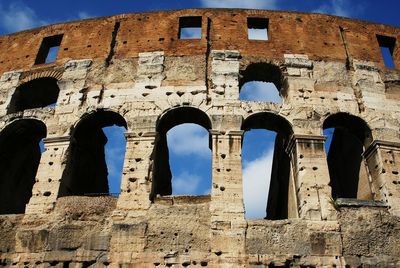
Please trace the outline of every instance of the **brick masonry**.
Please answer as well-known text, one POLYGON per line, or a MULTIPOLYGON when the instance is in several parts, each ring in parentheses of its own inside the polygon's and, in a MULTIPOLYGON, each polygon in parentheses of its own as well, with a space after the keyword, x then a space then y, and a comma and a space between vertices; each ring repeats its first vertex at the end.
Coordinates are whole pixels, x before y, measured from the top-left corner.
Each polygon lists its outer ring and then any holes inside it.
MULTIPOLYGON (((42 122, 46 127, 45 151, 41 156, 32 186, 32 193, 24 213, 0 215, 0 266, 10 267, 324 267, 400 267, 400 183, 398 162, 400 157, 400 71, 384 67, 376 34, 397 39, 393 54, 394 65, 400 66, 400 51, 398 47, 400 28, 325 15, 275 11, 215 9, 189 9, 185 10, 121 15, 52 25, 0 37, 0 145, 5 132, 23 122, 42 122), (82 121, 102 113, 107 120, 126 123, 126 149, 120 197, 59 196, 63 186, 72 175, 65 174, 82 121), (284 135, 282 149, 288 162, 289 178, 285 189, 287 215, 276 220, 245 220, 242 187, 241 144, 247 122, 265 122, 267 128, 281 130, 284 135), (155 192, 167 182, 158 180, 157 168, 165 168, 157 159, 162 155, 163 125, 171 126, 188 121, 209 127, 212 156, 212 190, 210 196, 172 196, 155 192), (323 128, 335 114, 361 119, 370 131, 365 139, 362 162, 367 171, 366 181, 359 181, 357 197, 349 200, 333 198, 328 161, 324 149, 323 128), (284 104, 239 100, 240 82, 245 71, 251 64, 263 64, 281 73, 279 90, 284 104), (14 112, 8 112, 21 85, 47 78, 55 79, 59 93, 55 107, 36 107, 14 112), (45 64, 34 64, 43 38, 63 34, 57 61, 45 64), (183 16, 202 16, 202 38, 194 40, 178 39, 179 18, 183 16), (247 17, 269 18, 268 41, 247 40, 247 17), (266 122, 253 119, 266 118, 266 122)), ((6 193, 7 175, 0 175, 2 191, 6 193)))

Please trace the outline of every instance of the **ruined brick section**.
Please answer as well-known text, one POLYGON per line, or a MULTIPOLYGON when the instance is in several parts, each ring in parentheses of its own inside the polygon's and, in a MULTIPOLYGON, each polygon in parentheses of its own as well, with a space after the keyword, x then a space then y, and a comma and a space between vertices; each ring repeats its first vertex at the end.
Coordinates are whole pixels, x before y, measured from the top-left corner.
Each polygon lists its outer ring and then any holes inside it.
POLYGON ((400 261, 400 71, 384 67, 376 35, 394 38, 397 43, 393 50, 393 62, 400 67, 399 28, 324 15, 255 10, 235 10, 192 9, 186 10, 122 15, 53 25, 0 37, 0 267, 310 267, 400 267, 400 261), (212 188, 210 196, 171 196, 171 180, 166 143, 166 131, 182 123, 195 123, 209 130, 212 155, 212 188), (250 220, 244 218, 241 148, 244 132, 253 128, 269 129, 277 132, 266 219, 250 220), (126 148, 120 196, 84 196, 85 193, 108 192, 103 146, 106 138, 100 128, 114 124, 125 128, 126 148), (247 81, 274 82, 283 98, 283 104, 239 100, 240 87, 247 81), (34 64, 44 37, 63 35, 56 62, 34 64), (179 18, 185 16, 202 16, 202 39, 178 39, 179 18), (247 17, 268 18, 268 41, 247 40, 247 17), (336 128, 330 152, 326 156, 323 129, 336 128), (39 157, 39 142, 42 138, 46 149, 39 157), (55 106, 52 97, 58 95, 55 106))

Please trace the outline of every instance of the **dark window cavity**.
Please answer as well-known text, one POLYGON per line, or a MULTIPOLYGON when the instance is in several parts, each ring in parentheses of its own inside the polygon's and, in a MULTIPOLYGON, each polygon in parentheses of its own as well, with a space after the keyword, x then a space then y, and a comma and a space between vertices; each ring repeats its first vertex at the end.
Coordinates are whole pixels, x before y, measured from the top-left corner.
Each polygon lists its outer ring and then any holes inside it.
MULTIPOLYGON (((126 140, 121 133, 121 127, 125 129, 128 128, 126 122, 122 116, 114 112, 101 110, 83 117, 72 133, 69 147, 66 167, 63 173, 59 192, 59 196, 69 196, 73 195, 86 196, 110 195, 110 185, 116 182, 109 181, 116 176, 120 176, 121 171, 112 171, 116 168, 122 170, 122 165, 114 162, 116 157, 124 158, 126 140), (109 139, 113 139, 112 143, 116 154, 121 154, 118 156, 108 156, 106 147, 109 139), (108 128, 113 126, 117 129, 113 130, 108 128), (110 136, 111 132, 115 137, 110 136)), ((119 189, 120 185, 115 186, 111 185, 111 189, 119 189)), ((120 184, 120 178, 117 178, 117 184, 120 184)))
POLYGON ((48 107, 54 107, 57 101, 59 93, 59 88, 57 83, 57 79, 53 78, 40 78, 27 82, 17 87, 12 97, 6 113, 12 113, 22 111, 28 109, 48 107))
POLYGON ((188 17, 180 17, 179 20, 179 39, 201 39, 202 35, 202 17, 198 16, 192 16, 188 17))
MULTIPOLYGON (((245 132, 242 150, 242 159, 252 161, 256 165, 262 164, 265 171, 260 174, 254 174, 254 171, 249 170, 251 163, 243 163, 243 176, 244 198, 246 213, 246 218, 264 218, 274 220, 281 219, 285 219, 291 216, 289 211, 296 211, 295 196, 289 196, 294 194, 294 191, 289 191, 291 174, 290 157, 285 150, 292 134, 292 130, 290 124, 284 119, 279 116, 269 113, 258 113, 247 118, 243 123, 242 128, 245 132), (260 155, 254 155, 254 151, 260 151, 260 146, 264 147, 260 155), (259 139, 264 140, 254 140, 254 138, 259 139), (253 149, 257 146, 257 150, 253 149), (266 189, 259 189, 261 187, 266 189)), ((258 166, 256 170, 260 170, 258 166)))
POLYGON ((41 141, 46 135, 46 126, 41 121, 30 119, 24 119, 13 122, 0 133, 0 214, 16 214, 25 212, 25 207, 32 195, 32 190, 40 160, 42 150, 40 145, 41 141))
POLYGON ((266 18, 247 18, 248 38, 250 40, 268 40, 268 28, 269 20, 266 18))
POLYGON ((35 62, 35 64, 41 64, 46 63, 55 62, 57 57, 63 36, 62 34, 58 35, 46 37, 42 40, 42 43, 39 49, 35 62))
POLYGON ((384 63, 387 68, 395 68, 395 64, 394 62, 393 55, 396 43, 396 39, 392 37, 377 35, 377 39, 379 44, 382 56, 384 63))
POLYGON ((327 158, 330 177, 330 185, 332 189, 332 198, 352 198, 368 200, 373 199, 370 184, 370 177, 366 161, 363 156, 366 147, 371 141, 371 131, 365 122, 360 118, 344 113, 338 113, 328 117, 324 122, 324 134, 327 138, 326 147, 327 158))
POLYGON ((245 70, 241 72, 241 78, 239 82, 240 90, 240 100, 253 101, 271 102, 279 104, 283 103, 281 95, 283 78, 282 73, 279 67, 272 64, 266 63, 253 63, 248 66, 245 70))
POLYGON ((207 115, 203 112, 197 109, 189 107, 176 108, 166 113, 159 121, 157 125, 157 131, 159 136, 154 150, 153 178, 152 189, 150 199, 153 200, 158 195, 184 194, 197 195, 209 194, 211 187, 211 151, 209 147, 209 135, 208 130, 211 129, 211 123, 207 115))

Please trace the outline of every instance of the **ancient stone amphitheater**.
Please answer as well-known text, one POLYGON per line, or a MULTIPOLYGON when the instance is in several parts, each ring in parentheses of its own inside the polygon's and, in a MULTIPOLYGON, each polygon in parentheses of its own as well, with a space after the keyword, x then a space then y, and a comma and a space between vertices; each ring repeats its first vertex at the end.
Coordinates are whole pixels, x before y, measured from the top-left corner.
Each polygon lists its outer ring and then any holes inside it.
POLYGON ((399 28, 326 15, 254 10, 190 9, 186 10, 121 15, 53 25, 8 35, 0 36, 0 252, 0 267, 321 267, 400 267, 400 71, 385 65, 380 49, 389 49, 393 63, 400 67, 399 28), (205 196, 172 196, 166 131, 182 123, 195 123, 209 130, 212 159, 212 192, 205 196), (244 217, 241 152, 243 132, 256 128, 277 131, 266 219, 248 220, 244 217), (126 149, 120 196, 95 196, 108 191, 107 170, 104 158, 105 137, 102 128, 113 124, 126 127, 126 149), (283 100, 283 104, 239 100, 241 86, 250 81, 274 82, 283 100), (335 128, 329 155, 325 154, 323 129, 335 128), (186 27, 199 29, 199 37, 186 39, 181 34, 186 27), (254 28, 262 31, 268 38, 253 40, 247 33, 254 28), (41 154, 38 142, 43 139, 46 150, 41 154), (55 47, 59 49, 57 56, 48 60, 55 47))

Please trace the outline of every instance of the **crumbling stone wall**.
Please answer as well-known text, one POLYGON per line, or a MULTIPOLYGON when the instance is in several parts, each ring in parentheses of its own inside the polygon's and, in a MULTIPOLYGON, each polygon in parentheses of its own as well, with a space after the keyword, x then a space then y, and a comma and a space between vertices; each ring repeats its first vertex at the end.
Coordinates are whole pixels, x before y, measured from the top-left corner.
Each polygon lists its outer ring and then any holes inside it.
MULTIPOLYGON (((0 186, 2 215, 0 215, 0 265, 6 267, 321 267, 400 267, 400 151, 399 70, 386 68, 381 57, 377 34, 398 42, 393 48, 393 62, 400 67, 399 28, 324 15, 254 10, 190 10, 121 15, 53 25, 0 37, 0 159, 7 159, 8 147, 19 138, 28 144, 25 131, 31 131, 36 141, 43 136, 46 149, 42 154, 37 168, 23 186, 31 184, 32 191, 14 191, 17 196, 5 197, 14 190, 12 172, 36 169, 33 163, 24 164, 25 151, 38 151, 27 144, 14 166, 0 163, 0 186), (167 128, 187 121, 209 127, 212 156, 212 190, 210 196, 169 196, 169 190, 155 191, 163 137, 167 128), (76 177, 68 167, 74 152, 81 150, 79 137, 111 123, 126 127, 126 149, 120 196, 79 196, 79 187, 68 188, 67 178, 72 180, 76 177), (279 131, 276 158, 281 164, 271 187, 279 190, 272 193, 269 211, 276 211, 276 218, 266 220, 245 220, 244 215, 242 184, 241 147, 244 130, 255 126, 279 131), (334 196, 332 168, 346 168, 336 164, 329 165, 324 149, 325 138, 322 131, 327 127, 345 129, 341 137, 352 134, 363 147, 361 161, 366 171, 350 186, 357 189, 345 196, 334 196), (239 100, 240 85, 253 79, 255 66, 267 66, 265 75, 278 86, 284 104, 239 100), (202 18, 200 39, 186 40, 179 38, 179 17, 198 16, 202 18), (63 35, 56 62, 38 63, 37 56, 45 38, 63 35), (268 18, 268 40, 247 40, 247 17, 268 18), (39 94, 28 94, 29 105, 15 105, 21 90, 38 90, 39 94), (24 209, 5 215, 15 201, 26 200, 24 209), (58 95, 55 106, 42 107, 50 103, 55 90, 58 95), (32 121, 41 126, 32 130, 23 126, 32 121), (38 81, 47 81, 43 88, 38 81)), ((99 164, 99 172, 104 179, 104 166, 99 164)), ((168 179, 157 185, 168 188, 168 179)), ((103 138, 98 134, 92 143, 103 138)))

